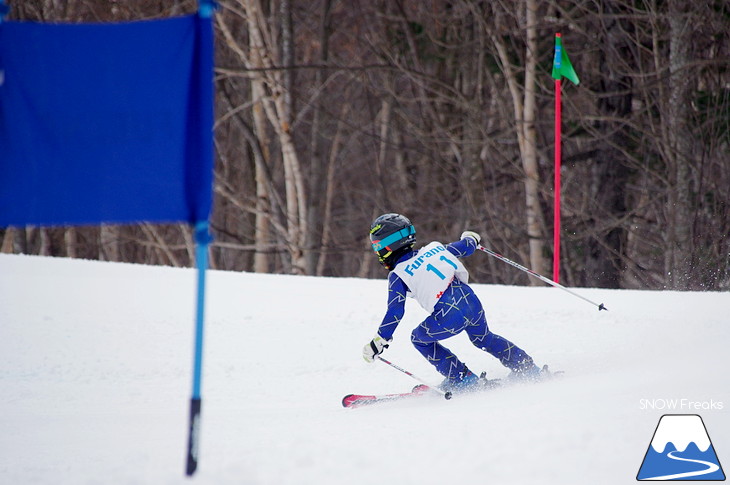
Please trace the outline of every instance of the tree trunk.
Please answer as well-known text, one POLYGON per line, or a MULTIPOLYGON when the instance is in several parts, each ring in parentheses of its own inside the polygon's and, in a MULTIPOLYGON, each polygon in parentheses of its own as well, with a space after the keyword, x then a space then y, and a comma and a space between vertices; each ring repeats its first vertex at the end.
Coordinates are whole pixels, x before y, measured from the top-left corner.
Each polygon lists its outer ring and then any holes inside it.
POLYGON ((669 178, 668 197, 666 211, 669 227, 665 265, 668 287, 683 290, 689 288, 691 283, 692 227, 690 165, 691 149, 690 145, 691 135, 688 128, 689 86, 689 76, 687 69, 689 62, 689 49, 691 42, 687 3, 679 0, 669 0, 669 21, 670 29, 669 82, 668 125, 670 148, 668 152, 669 160, 669 178))
POLYGON ((252 110, 254 130, 263 160, 255 166, 256 201, 255 222, 255 243, 256 247, 253 268, 254 272, 266 273, 270 269, 269 254, 263 248, 269 246, 272 238, 268 213, 270 213, 269 202, 270 195, 266 183, 266 175, 263 169, 263 164, 269 165, 270 158, 268 147, 268 140, 262 102, 265 93, 262 82, 258 77, 251 81, 251 95, 253 103, 252 110))
MULTIPOLYGON (((244 2, 247 15, 251 46, 262 46, 259 54, 261 63, 258 67, 265 69, 257 74, 271 95, 263 99, 263 107, 269 122, 277 134, 284 170, 287 232, 286 237, 290 255, 291 271, 296 274, 303 274, 307 271, 304 251, 307 222, 307 208, 304 184, 301 167, 291 131, 292 110, 291 99, 285 92, 286 88, 281 71, 272 69, 275 65, 272 58, 278 50, 274 47, 273 33, 269 30, 260 1, 244 2)), ((293 54, 284 52, 281 57, 288 58, 293 54)), ((293 45, 288 46, 293 49, 293 45)))
MULTIPOLYGON (((524 175, 526 222, 529 249, 530 269, 544 275, 547 263, 543 254, 544 244, 542 217, 539 195, 539 177, 536 147, 535 114, 536 108, 535 91, 537 60, 535 56, 537 51, 537 36, 536 13, 537 5, 535 0, 525 0, 527 40, 525 74, 524 99, 521 95, 517 75, 512 67, 506 47, 499 36, 493 35, 492 39, 496 46, 512 98, 515 117, 515 124, 524 175)), ((528 278, 531 285, 541 285, 536 279, 528 278)))
MULTIPOLYGON (((253 271, 263 273, 268 272, 270 268, 269 253, 264 249, 270 245, 272 238, 269 217, 269 200, 270 196, 266 182, 266 174, 261 163, 257 163, 255 168, 256 198, 255 223, 255 234, 254 238, 256 249, 254 255, 253 271)), ((267 165, 270 163, 269 144, 266 121, 263 104, 266 93, 264 76, 253 76, 250 83, 251 87, 253 129, 263 157, 263 163, 267 165)), ((252 68, 260 68, 264 66, 265 47, 259 35, 250 35, 249 42, 250 55, 249 60, 252 68)), ((247 18, 249 31, 256 31, 256 16, 249 14, 247 18)))
POLYGON ((294 109, 293 98, 294 72, 292 68, 294 57, 293 28, 291 18, 291 5, 289 0, 281 0, 280 6, 281 34, 281 65, 283 69, 274 74, 274 82, 271 88, 276 107, 277 120, 271 120, 272 123, 278 122, 277 128, 284 164, 287 199, 290 249, 292 260, 292 271, 296 274, 313 274, 313 268, 307 264, 309 250, 306 243, 307 238, 308 210, 305 194, 305 185, 301 165, 292 134, 293 115, 294 109))
POLYGON ((64 232, 64 243, 67 257, 73 258, 77 258, 77 249, 78 243, 77 232, 75 227, 68 227, 64 232))
MULTIPOLYGON (((537 42, 537 0, 526 0, 526 17, 527 41, 525 75, 525 94, 522 129, 523 135, 523 141, 521 145, 523 167, 525 174, 525 184, 527 228, 529 243, 531 269, 539 274, 545 274, 547 264, 544 255, 544 243, 543 218, 540 206, 539 189, 539 177, 536 144, 535 116, 536 110, 536 98, 537 42)), ((530 279, 533 285, 539 285, 534 279, 530 279)))
POLYGON ((3 238, 2 245, 0 249, 0 253, 9 254, 14 253, 15 243, 15 239, 16 229, 13 227, 8 227, 5 231, 3 238))
POLYGON ((332 141, 328 162, 325 189, 324 206, 322 218, 322 224, 321 247, 324 249, 319 257, 316 270, 316 276, 323 276, 325 273, 325 269, 328 257, 328 249, 333 241, 332 222, 332 208, 335 197, 335 191, 337 187, 335 176, 337 172, 337 161, 341 142, 340 140, 346 112, 343 108, 338 124, 338 128, 332 141))
MULTIPOLYGON (((323 115, 322 102, 316 100, 313 104, 311 133, 310 134, 310 169, 308 175, 308 189, 311 196, 307 213, 308 220, 306 238, 306 245, 308 249, 306 257, 307 274, 320 274, 324 265, 325 254, 323 250, 327 219, 326 212, 330 209, 321 198, 314 195, 325 192, 329 193, 330 187, 325 188, 329 179, 325 152, 323 134, 325 130, 322 121, 323 115)), ((322 66, 327 65, 329 58, 329 40, 331 32, 331 0, 324 0, 322 7, 319 29, 319 61, 322 66)), ((322 68, 316 70, 313 88, 318 91, 324 88, 327 70, 322 68)), ((334 140, 330 149, 336 150, 334 140)))
POLYGON ((119 229, 118 227, 101 224, 99 239, 100 243, 99 252, 99 260, 106 261, 116 262, 120 261, 119 233, 119 229))

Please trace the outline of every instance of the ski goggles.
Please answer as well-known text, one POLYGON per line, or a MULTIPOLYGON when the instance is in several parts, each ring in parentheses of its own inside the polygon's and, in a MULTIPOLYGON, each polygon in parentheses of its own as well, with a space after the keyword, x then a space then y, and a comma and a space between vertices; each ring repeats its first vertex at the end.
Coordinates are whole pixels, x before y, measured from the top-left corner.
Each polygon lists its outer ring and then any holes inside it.
POLYGON ((371 240, 373 251, 379 254, 382 249, 387 248, 392 244, 406 238, 411 235, 415 234, 415 229, 413 225, 407 227, 393 233, 389 235, 381 240, 371 240))

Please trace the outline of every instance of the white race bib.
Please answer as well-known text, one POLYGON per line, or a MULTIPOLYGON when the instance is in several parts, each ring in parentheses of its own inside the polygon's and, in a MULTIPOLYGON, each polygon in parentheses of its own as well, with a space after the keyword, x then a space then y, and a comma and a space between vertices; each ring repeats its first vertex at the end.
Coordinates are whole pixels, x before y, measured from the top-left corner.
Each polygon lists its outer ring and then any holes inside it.
POLYGON ((420 249, 412 258, 398 263, 393 270, 405 283, 410 290, 409 296, 415 298, 424 309, 430 313, 433 312, 434 307, 455 276, 464 283, 468 283, 468 272, 459 259, 448 251, 446 247, 439 242, 432 242, 426 246, 420 249))

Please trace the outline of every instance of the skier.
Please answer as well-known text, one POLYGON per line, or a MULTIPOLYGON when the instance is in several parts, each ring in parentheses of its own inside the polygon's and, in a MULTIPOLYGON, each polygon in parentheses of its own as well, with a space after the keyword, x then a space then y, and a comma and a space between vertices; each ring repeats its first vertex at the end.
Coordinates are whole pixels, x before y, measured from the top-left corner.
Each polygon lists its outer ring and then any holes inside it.
POLYGON ((415 229, 408 218, 395 212, 379 216, 372 224, 370 230, 371 243, 381 265, 390 271, 388 278, 388 305, 386 314, 375 336, 363 349, 363 358, 370 363, 389 346, 396 328, 404 315, 406 296, 413 297, 430 315, 411 332, 411 341, 415 347, 445 378, 441 385, 442 390, 461 392, 479 386, 479 378, 449 350, 439 342, 465 331, 474 345, 492 355, 512 371, 510 377, 532 379, 539 378, 540 370, 529 355, 513 343, 489 330, 481 302, 468 284, 468 272, 459 259, 473 254, 481 240, 480 234, 470 231, 463 232, 459 241, 445 245, 435 241, 416 251, 413 248, 416 241, 415 229))

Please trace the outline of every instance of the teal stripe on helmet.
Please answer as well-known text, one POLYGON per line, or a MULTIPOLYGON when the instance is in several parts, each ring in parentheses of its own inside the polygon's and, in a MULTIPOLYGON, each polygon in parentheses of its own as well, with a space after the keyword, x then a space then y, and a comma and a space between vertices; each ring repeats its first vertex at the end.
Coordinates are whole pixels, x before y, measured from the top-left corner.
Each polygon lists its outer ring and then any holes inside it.
POLYGON ((372 242, 373 251, 377 252, 386 247, 394 243, 415 233, 415 229, 413 225, 411 225, 392 234, 379 241, 372 242))

